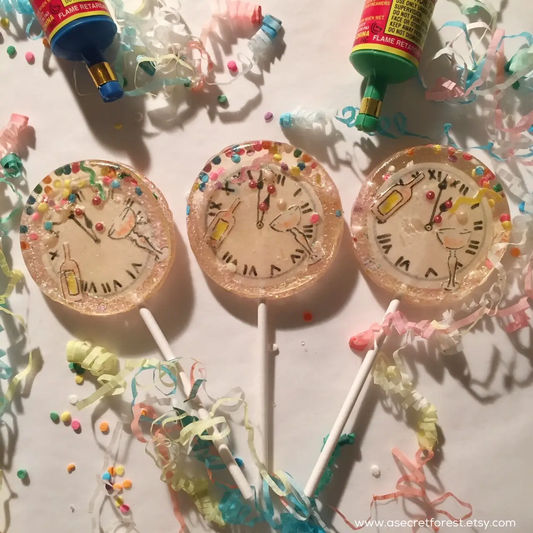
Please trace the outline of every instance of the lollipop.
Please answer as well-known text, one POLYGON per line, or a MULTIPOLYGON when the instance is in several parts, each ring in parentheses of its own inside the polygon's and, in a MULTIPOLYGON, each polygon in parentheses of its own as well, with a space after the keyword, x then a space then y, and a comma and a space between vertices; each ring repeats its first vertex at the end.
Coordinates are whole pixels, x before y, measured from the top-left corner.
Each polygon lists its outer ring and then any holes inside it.
MULTIPOLYGON (((498 260, 503 256, 511 228, 509 206, 493 173, 474 157, 455 149, 437 145, 427 145, 399 152, 383 163, 375 170, 362 188, 352 210, 351 227, 357 257, 363 269, 375 283, 395 294, 384 316, 397 311, 401 298, 418 305, 452 304, 461 300, 486 281, 494 268, 491 260, 498 260)), ((305 489, 306 495, 312 496, 371 369, 384 338, 382 334, 376 341, 374 349, 369 351, 366 355, 305 489)))
MULTIPOLYGON (((147 179, 124 165, 103 161, 81 161, 61 167, 43 179, 28 198, 21 221, 20 234, 23 256, 32 278, 49 298, 81 313, 91 315, 106 315, 122 313, 138 307, 141 315, 166 360, 176 359, 169 344, 150 311, 142 303, 160 288, 169 272, 174 259, 176 244, 172 214, 161 192, 147 179)), ((251 497, 252 491, 226 445, 217 440, 220 454, 245 497, 251 497)), ((190 396, 191 386, 186 374, 180 368, 179 375, 186 396, 190 396)), ((210 416, 198 400, 196 404, 200 417, 205 420, 210 416)))
POLYGON ((310 156, 288 144, 265 141, 254 141, 231 146, 209 160, 195 182, 189 198, 188 213, 188 232, 191 246, 200 266, 207 275, 219 285, 240 296, 259 299, 258 320, 262 366, 262 399, 260 407, 263 441, 268 443, 268 360, 266 299, 286 298, 316 283, 331 264, 338 249, 343 229, 341 204, 337 189, 324 168, 310 156))

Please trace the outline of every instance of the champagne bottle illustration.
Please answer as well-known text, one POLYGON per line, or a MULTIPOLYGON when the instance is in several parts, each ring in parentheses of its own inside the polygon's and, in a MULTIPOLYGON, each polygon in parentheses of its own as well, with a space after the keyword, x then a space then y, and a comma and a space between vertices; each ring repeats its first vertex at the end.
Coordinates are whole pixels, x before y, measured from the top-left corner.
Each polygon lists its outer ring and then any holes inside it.
POLYGON ((422 180, 426 176, 422 173, 416 173, 409 182, 403 183, 400 179, 400 182, 393 185, 377 197, 372 206, 371 210, 379 222, 383 223, 411 199, 413 187, 422 180))
POLYGON ((220 247, 227 236, 235 224, 234 212, 241 203, 241 199, 237 197, 228 209, 223 211, 218 212, 209 225, 206 235, 206 239, 213 249, 216 250, 220 247))
POLYGON ((70 246, 66 241, 63 245, 65 259, 64 260, 60 267, 60 282, 63 295, 66 300, 73 302, 81 301, 83 298, 81 287, 81 278, 79 266, 70 256, 70 246))

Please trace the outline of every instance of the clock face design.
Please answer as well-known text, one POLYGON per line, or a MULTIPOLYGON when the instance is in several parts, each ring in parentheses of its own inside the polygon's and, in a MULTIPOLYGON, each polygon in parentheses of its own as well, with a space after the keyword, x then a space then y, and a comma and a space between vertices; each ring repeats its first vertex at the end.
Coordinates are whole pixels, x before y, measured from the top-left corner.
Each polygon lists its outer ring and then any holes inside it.
MULTIPOLYGON (((508 241, 511 225, 508 204, 493 173, 469 154, 450 148, 437 145, 420 147, 398 153, 379 167, 363 187, 352 213, 352 232, 358 257, 366 271, 378 284, 418 304, 437 304, 443 301, 460 299, 483 282, 491 272, 491 266, 487 259, 494 246, 508 241)), ((497 255, 502 256, 504 248, 498 246, 497 255)))
POLYGON ((53 299, 86 314, 110 314, 126 311, 139 304, 160 286, 170 268, 174 247, 174 230, 172 224, 172 216, 162 195, 149 181, 123 165, 98 161, 85 161, 61 167, 47 177, 36 187, 26 203, 20 229, 23 255, 31 275, 44 293, 53 299))
POLYGON ((220 285, 243 296, 276 298, 288 296, 317 280, 325 271, 334 258, 342 233, 342 210, 337 189, 323 167, 302 151, 287 144, 264 141, 255 141, 230 147, 210 160, 197 180, 190 195, 188 209, 188 227, 191 246, 203 270, 220 285))

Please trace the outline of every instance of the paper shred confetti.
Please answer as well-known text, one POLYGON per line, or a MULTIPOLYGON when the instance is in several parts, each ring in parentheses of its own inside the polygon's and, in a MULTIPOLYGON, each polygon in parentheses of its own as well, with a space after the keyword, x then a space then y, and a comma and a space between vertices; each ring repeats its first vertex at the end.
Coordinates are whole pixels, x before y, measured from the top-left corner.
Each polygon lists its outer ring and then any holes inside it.
POLYGON ((72 428, 75 432, 79 432, 81 429, 81 424, 78 420, 74 419, 73 421, 72 419, 72 425, 71 423, 72 428))
MULTIPOLYGON (((343 447, 347 445, 353 445, 355 441, 355 434, 351 433, 352 434, 346 434, 341 436, 338 441, 334 450, 329 460, 328 464, 324 473, 321 478, 315 493, 315 498, 319 495, 329 483, 333 476, 333 467, 339 457, 343 447)), ((328 437, 326 437, 323 442, 323 446, 326 444, 328 437)))
POLYGON ((132 482, 129 480, 125 480, 122 484, 123 488, 127 490, 131 489, 132 487, 132 482))
POLYGON ((28 471, 24 469, 21 469, 17 471, 17 476, 19 479, 24 480, 27 478, 28 478, 28 471))
POLYGON ((56 412, 51 412, 50 415, 51 420, 55 423, 58 423, 60 421, 60 417, 58 413, 56 412))
POLYGON ((71 415, 69 411, 65 411, 61 414, 60 418, 63 423, 68 424, 71 422, 71 415))
POLYGON ((100 431, 105 434, 109 432, 109 425, 108 423, 104 421, 105 422, 101 422, 99 426, 100 431))
POLYGON ((77 466, 73 463, 71 463, 67 466, 67 470, 69 474, 75 471, 76 467, 77 466))

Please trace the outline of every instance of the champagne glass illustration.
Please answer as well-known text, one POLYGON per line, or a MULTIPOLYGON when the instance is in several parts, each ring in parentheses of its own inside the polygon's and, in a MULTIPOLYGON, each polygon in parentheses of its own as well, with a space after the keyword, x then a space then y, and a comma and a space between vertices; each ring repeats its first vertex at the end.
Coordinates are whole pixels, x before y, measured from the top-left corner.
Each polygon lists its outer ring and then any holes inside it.
POLYGON ((458 267, 457 251, 465 247, 468 243, 472 232, 469 230, 449 227, 451 228, 442 228, 437 230, 437 237, 442 246, 449 251, 448 262, 449 277, 448 282, 443 284, 443 289, 446 291, 451 292, 455 290, 459 287, 459 283, 456 280, 456 275, 458 267))

